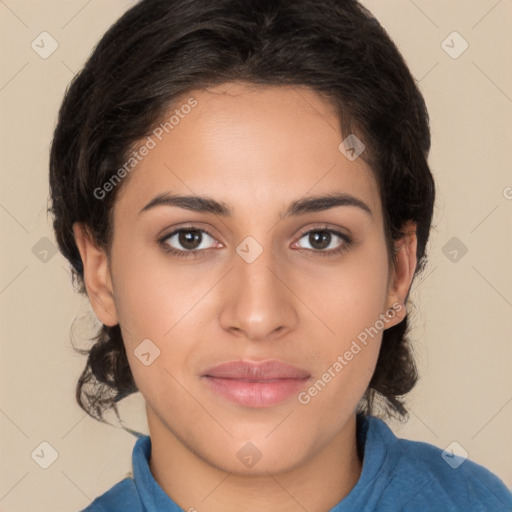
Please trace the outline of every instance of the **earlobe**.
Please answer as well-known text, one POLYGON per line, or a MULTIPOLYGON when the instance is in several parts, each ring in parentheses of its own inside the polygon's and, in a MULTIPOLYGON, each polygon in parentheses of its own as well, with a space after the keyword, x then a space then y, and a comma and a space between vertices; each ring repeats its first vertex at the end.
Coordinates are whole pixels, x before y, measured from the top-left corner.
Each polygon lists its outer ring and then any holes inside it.
POLYGON ((113 289, 110 273, 108 266, 108 258, 104 250, 98 247, 89 232, 86 226, 76 221, 73 226, 75 241, 79 250, 83 264, 85 285, 91 305, 100 322, 108 326, 113 326, 118 324, 117 313, 114 300, 113 289))
POLYGON ((417 264, 417 246, 416 227, 415 223, 410 222, 406 224, 404 231, 404 236, 396 242, 395 249, 394 271, 390 283, 388 292, 387 307, 400 312, 396 316, 396 320, 393 325, 401 322, 406 314, 406 308, 405 306, 414 276, 417 264))

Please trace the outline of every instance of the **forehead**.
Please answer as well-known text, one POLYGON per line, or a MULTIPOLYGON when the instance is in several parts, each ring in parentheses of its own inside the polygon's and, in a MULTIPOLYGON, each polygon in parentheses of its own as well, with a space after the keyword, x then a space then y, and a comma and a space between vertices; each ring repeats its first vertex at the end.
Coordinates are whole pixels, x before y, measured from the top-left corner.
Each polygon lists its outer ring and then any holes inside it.
POLYGON ((229 83, 211 88, 192 91, 178 99, 147 138, 134 148, 150 147, 138 161, 123 185, 116 202, 116 209, 125 216, 139 210, 156 195, 168 192, 190 195, 208 195, 232 206, 235 215, 250 214, 255 205, 272 213, 284 211, 285 207, 299 197, 336 192, 354 195, 372 206, 373 211, 378 212, 380 205, 377 188, 372 172, 362 158, 351 161, 339 149, 342 138, 338 117, 331 104, 321 96, 308 88, 289 86, 257 86, 240 83, 229 83))

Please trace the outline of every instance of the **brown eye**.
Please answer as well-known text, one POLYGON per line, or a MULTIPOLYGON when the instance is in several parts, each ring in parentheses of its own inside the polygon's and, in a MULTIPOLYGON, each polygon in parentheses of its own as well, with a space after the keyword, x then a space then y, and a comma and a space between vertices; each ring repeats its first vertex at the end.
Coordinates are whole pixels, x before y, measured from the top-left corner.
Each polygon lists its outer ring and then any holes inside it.
POLYGON ((197 254, 201 254, 209 248, 206 238, 214 239, 209 233, 202 229, 194 228, 181 228, 177 230, 159 240, 159 243, 163 246, 165 250, 178 256, 196 256, 197 254))
POLYGON ((301 235, 300 240, 306 239, 310 247, 298 247, 300 248, 319 253, 321 255, 329 256, 330 255, 338 254, 349 248, 352 242, 348 236, 331 229, 314 229, 306 232, 301 235))

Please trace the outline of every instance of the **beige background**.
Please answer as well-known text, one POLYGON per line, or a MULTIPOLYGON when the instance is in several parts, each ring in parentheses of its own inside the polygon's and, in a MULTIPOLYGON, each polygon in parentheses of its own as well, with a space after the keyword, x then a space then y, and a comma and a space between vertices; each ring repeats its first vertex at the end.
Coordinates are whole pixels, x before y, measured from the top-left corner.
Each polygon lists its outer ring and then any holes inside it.
MULTIPOLYGON (((499 475, 512 489, 512 345, 510 341, 512 330, 512 183, 511 162, 512 76, 509 57, 512 44, 512 0, 364 0, 401 49, 426 98, 432 121, 433 147, 430 160, 439 190, 430 250, 430 263, 421 279, 413 285, 415 346, 422 379, 409 398, 411 417, 407 426, 390 425, 399 436, 428 442, 444 448, 455 440, 469 453, 469 457, 499 475), (440 44, 455 30, 470 44, 467 50, 454 60, 440 44), (445 245, 454 237, 469 250, 464 256, 457 246, 445 245)), ((72 326, 76 344, 86 346, 86 337, 97 324, 86 301, 73 292, 68 265, 60 253, 52 255, 53 234, 46 212, 48 192, 48 151, 57 112, 65 89, 107 27, 134 2, 124 0, 85 0, 53 1, 0 0, 0 60, 1 169, 0 214, 2 242, 0 280, 1 333, 0 450, 0 511, 68 512, 80 509, 124 477, 130 468, 134 437, 120 429, 104 426, 87 417, 74 402, 74 387, 86 359, 74 353, 69 339, 72 326), (45 60, 30 47, 42 31, 48 31, 60 46, 45 60), (31 455, 46 440, 59 455, 47 469, 40 468, 31 455)), ((121 412, 127 426, 147 432, 142 400, 139 394, 123 402, 121 412)), ((461 40, 448 38, 452 53, 462 48, 461 40)))

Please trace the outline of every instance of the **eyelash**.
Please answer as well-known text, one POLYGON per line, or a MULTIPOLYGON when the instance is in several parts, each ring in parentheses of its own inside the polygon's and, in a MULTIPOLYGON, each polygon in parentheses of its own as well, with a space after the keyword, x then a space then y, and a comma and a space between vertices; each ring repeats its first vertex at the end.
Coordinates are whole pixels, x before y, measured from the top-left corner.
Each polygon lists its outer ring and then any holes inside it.
MULTIPOLYGON (((175 235, 184 232, 197 232, 202 233, 214 238, 209 232, 203 229, 192 226, 188 227, 182 227, 159 239, 158 243, 166 253, 169 253, 176 257, 201 257, 211 249, 189 250, 181 250, 175 249, 169 246, 166 241, 175 235)), ((316 227, 302 232, 299 236, 299 240, 310 233, 325 232, 335 235, 343 240, 343 244, 338 248, 327 251, 323 250, 307 249, 302 249, 308 251, 313 252, 323 257, 335 256, 343 253, 351 247, 352 241, 348 236, 338 231, 324 227, 316 227)))

